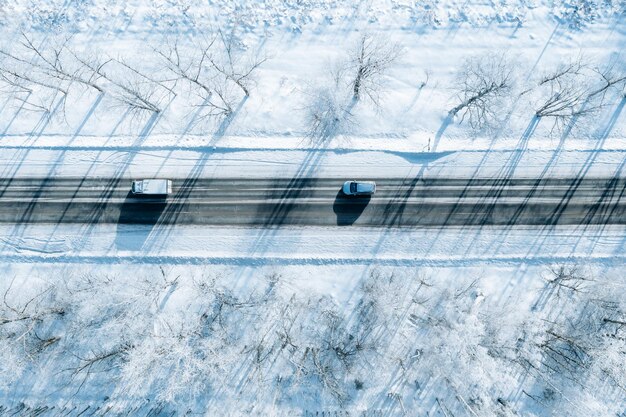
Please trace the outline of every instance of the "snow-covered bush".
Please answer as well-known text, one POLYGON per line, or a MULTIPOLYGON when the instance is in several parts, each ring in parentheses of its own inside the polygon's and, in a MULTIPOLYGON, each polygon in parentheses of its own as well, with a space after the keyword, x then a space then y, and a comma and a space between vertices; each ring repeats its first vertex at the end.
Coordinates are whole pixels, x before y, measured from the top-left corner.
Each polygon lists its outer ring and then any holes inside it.
POLYGON ((620 0, 555 0, 552 6, 552 11, 556 19, 574 29, 580 29, 587 25, 591 24, 603 17, 618 16, 626 12, 626 4, 620 0))
POLYGON ((341 89, 337 88, 320 86, 312 88, 306 92, 306 102, 304 106, 305 127, 308 137, 312 140, 327 140, 338 134, 349 133, 354 121, 353 106, 350 100, 343 94, 341 89))
POLYGON ((580 28, 604 17, 617 16, 624 12, 624 3, 620 0, 496 0, 482 3, 470 4, 440 0, 391 0, 390 4, 375 2, 366 4, 331 0, 268 0, 261 2, 242 2, 230 0, 214 0, 210 2, 199 0, 140 0, 121 2, 106 0, 94 0, 68 3, 61 7, 54 7, 51 2, 35 0, 0 1, 0 22, 6 26, 22 27, 30 31, 66 30, 72 32, 83 30, 94 31, 119 32, 121 28, 141 27, 161 32, 200 32, 208 29, 217 21, 224 28, 240 27, 243 32, 282 31, 302 33, 315 28, 319 25, 334 25, 360 18, 365 21, 387 23, 391 21, 423 26, 440 27, 463 23, 475 26, 485 26, 498 22, 511 22, 521 24, 533 16, 530 12, 541 6, 545 6, 557 20, 574 28, 580 28))

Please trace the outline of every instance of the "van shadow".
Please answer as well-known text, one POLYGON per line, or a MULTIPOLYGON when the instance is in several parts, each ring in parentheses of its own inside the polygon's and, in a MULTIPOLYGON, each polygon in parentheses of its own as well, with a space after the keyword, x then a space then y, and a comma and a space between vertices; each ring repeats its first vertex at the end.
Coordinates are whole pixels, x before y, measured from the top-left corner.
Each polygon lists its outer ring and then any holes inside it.
POLYGON ((142 249, 153 229, 158 222, 167 205, 166 195, 162 197, 156 196, 147 196, 135 195, 130 190, 120 208, 115 241, 115 247, 120 250, 126 250, 137 251, 142 249), (129 225, 141 225, 130 229, 129 225))
POLYGON ((336 220, 338 226, 349 226, 354 224, 362 214, 369 203, 371 199, 371 195, 363 196, 348 196, 341 190, 339 190, 335 198, 333 206, 333 210, 337 218, 336 220))

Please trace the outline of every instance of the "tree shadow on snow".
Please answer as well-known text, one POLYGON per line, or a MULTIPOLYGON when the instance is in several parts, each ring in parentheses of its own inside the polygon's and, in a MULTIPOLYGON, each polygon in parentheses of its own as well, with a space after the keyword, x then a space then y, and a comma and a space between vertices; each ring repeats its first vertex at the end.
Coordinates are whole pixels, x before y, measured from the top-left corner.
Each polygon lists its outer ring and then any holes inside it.
POLYGON ((166 196, 143 196, 135 195, 130 190, 121 206, 117 227, 117 232, 115 242, 115 247, 120 250, 131 250, 136 251, 142 249, 145 242, 158 222, 167 204, 166 196), (137 225, 131 229, 128 225, 137 225))

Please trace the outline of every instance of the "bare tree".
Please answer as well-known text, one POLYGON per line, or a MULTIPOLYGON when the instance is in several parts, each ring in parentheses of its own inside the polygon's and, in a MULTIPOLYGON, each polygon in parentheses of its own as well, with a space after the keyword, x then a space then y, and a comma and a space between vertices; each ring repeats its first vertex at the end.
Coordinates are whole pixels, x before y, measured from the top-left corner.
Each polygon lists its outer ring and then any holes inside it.
POLYGON ((165 47, 154 48, 155 52, 163 59, 167 68, 178 80, 182 80, 191 86, 200 98, 200 103, 193 105, 201 110, 201 118, 218 117, 227 118, 233 115, 238 102, 250 96, 255 73, 262 64, 268 59, 264 56, 260 57, 246 52, 236 41, 236 35, 234 30, 227 34, 220 30, 208 37, 193 42, 191 49, 180 46, 178 38, 174 40, 168 40, 165 47))
POLYGON ((222 74, 216 74, 211 65, 210 58, 216 40, 215 36, 201 44, 195 43, 192 51, 182 50, 178 43, 178 39, 167 43, 167 47, 153 50, 165 61, 168 70, 172 72, 177 79, 185 81, 193 87, 200 100, 199 104, 194 105, 202 110, 202 117, 228 117, 233 113, 237 100, 228 85, 228 79, 222 74))
POLYGON ((331 69, 326 75, 324 80, 321 84, 309 88, 305 91, 306 99, 304 109, 306 134, 309 139, 325 141, 340 133, 349 133, 355 125, 355 105, 367 97, 379 110, 381 95, 383 91, 385 77, 388 71, 402 54, 403 50, 400 45, 382 38, 366 34, 361 37, 354 48, 349 51, 345 59, 336 64, 329 64, 331 69))
POLYGON ((53 79, 57 79, 60 82, 71 84, 77 83, 89 88, 95 89, 98 93, 105 93, 104 87, 98 82, 101 77, 96 73, 86 70, 83 65, 76 61, 68 46, 72 39, 71 37, 67 37, 57 44, 47 44, 45 48, 37 45, 39 42, 23 31, 21 44, 26 52, 30 52, 36 58, 30 61, 31 67, 53 79))
POLYGON ((221 30, 218 31, 218 39, 220 40, 221 46, 217 54, 209 55, 208 59, 214 69, 228 80, 232 82, 239 87, 246 97, 250 97, 250 86, 253 80, 253 76, 256 71, 263 63, 267 61, 267 56, 258 56, 250 54, 244 54, 242 48, 236 41, 236 28, 233 28, 230 33, 225 33, 221 30))
POLYGON ((121 75, 116 79, 106 78, 113 84, 119 88, 118 100, 126 104, 132 109, 143 111, 151 112, 156 114, 161 113, 162 109, 161 103, 166 95, 176 96, 173 88, 167 86, 164 82, 148 75, 123 60, 116 59, 115 61, 128 75, 121 75))
POLYGON ((564 64, 559 65, 556 69, 542 77, 538 83, 539 92, 545 92, 535 107, 535 117, 540 118, 550 118, 554 120, 552 129, 560 129, 582 117, 592 115, 604 106, 602 90, 593 90, 593 75, 589 65, 581 56, 564 64))
POLYGON ((99 54, 86 57, 74 51, 70 51, 73 57, 82 65, 84 70, 89 71, 88 79, 98 79, 106 81, 110 87, 111 95, 116 101, 130 109, 135 117, 143 113, 159 114, 162 110, 161 103, 165 96, 174 94, 173 89, 160 81, 148 76, 139 70, 122 60, 106 58, 99 54))
POLYGON ((464 62, 462 70, 458 73, 455 84, 459 104, 449 111, 449 116, 453 117, 462 111, 461 122, 467 117, 472 128, 478 130, 491 126, 499 120, 505 100, 511 95, 515 82, 514 66, 504 53, 491 53, 486 55, 469 58, 464 62))
POLYGON ((0 79, 22 89, 31 89, 30 84, 60 93, 64 98, 68 95, 71 87, 77 84, 94 90, 101 94, 110 93, 111 97, 123 105, 129 107, 135 115, 145 112, 159 114, 162 110, 160 103, 165 95, 174 95, 173 89, 161 81, 147 75, 121 59, 104 58, 98 53, 89 56, 76 52, 71 46, 71 37, 64 38, 59 42, 53 42, 41 47, 41 43, 29 34, 22 33, 22 41, 17 49, 9 51, 0 49, 0 54, 6 58, 3 63, 14 63, 13 67, 4 64, 0 70, 0 79), (31 54, 30 58, 24 57, 31 54))
POLYGON ((65 82, 59 82, 42 75, 42 74, 30 71, 30 63, 25 59, 0 49, 0 54, 6 58, 0 61, 0 81, 7 85, 16 92, 27 93, 27 98, 16 97, 16 99, 26 105, 26 109, 43 112, 48 114, 52 113, 54 109, 59 103, 63 104, 62 109, 64 111, 66 99, 69 93, 69 85, 65 82), (29 96, 36 92, 40 102, 34 102, 35 98, 29 96))
POLYGON ((601 69, 596 67, 592 69, 597 75, 598 80, 597 84, 592 90, 589 95, 590 98, 594 98, 597 96, 602 101, 604 101, 609 93, 616 91, 619 95, 624 96, 626 93, 626 63, 622 61, 615 61, 610 63, 607 67, 601 69))
POLYGON ((345 63, 339 67, 338 77, 346 81, 352 93, 352 99, 356 102, 367 96, 374 104, 378 106, 380 102, 380 95, 384 85, 384 78, 389 70, 397 61, 403 53, 402 47, 397 43, 369 34, 361 36, 354 49, 350 51, 345 63))
POLYGON ((77 84, 95 90, 102 95, 105 91, 103 85, 99 82, 99 78, 85 69, 72 55, 69 47, 72 37, 67 37, 54 40, 45 44, 35 36, 22 32, 20 42, 8 49, 0 49, 0 53, 5 59, 0 71, 0 78, 6 83, 22 91, 33 93, 34 88, 40 89, 39 94, 29 94, 26 110, 30 108, 50 113, 55 105, 59 95, 63 105, 62 109, 64 115, 66 99, 73 85, 77 84), (40 99, 41 103, 34 103, 37 98, 41 98, 41 89, 53 92, 40 99))
POLYGON ((564 290, 568 293, 585 291, 588 286, 593 283, 593 280, 586 275, 578 265, 571 265, 563 264, 555 266, 549 268, 549 276, 545 278, 548 285, 552 291, 556 292, 557 297, 561 297, 564 290))
POLYGON ((127 355, 134 347, 129 344, 122 344, 109 350, 103 350, 99 349, 91 351, 84 355, 75 353, 71 354, 79 361, 65 371, 71 371, 72 377, 81 380, 77 388, 77 392, 81 389, 86 382, 95 374, 103 374, 110 373, 116 368, 127 361, 127 355))

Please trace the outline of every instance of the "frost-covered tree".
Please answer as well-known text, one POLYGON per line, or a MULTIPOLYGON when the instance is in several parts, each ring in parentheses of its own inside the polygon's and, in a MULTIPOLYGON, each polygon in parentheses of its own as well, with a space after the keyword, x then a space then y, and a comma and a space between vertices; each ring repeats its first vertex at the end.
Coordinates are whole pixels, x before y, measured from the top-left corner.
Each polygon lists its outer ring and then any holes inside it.
POLYGON ((539 298, 544 301, 535 307, 536 325, 531 337, 522 339, 520 361, 524 365, 535 384, 525 388, 528 399, 549 412, 566 410, 577 415, 617 415, 623 405, 611 398, 624 398, 626 388, 624 384, 626 372, 626 306, 620 294, 625 288, 626 283, 620 276, 591 276, 589 272, 575 266, 560 265, 549 269, 546 279, 546 289, 549 296, 546 300, 543 291, 539 298))
POLYGON ((547 268, 536 303, 528 303, 528 294, 518 294, 502 303, 485 290, 481 277, 454 276, 429 276, 389 268, 371 270, 354 289, 348 303, 339 303, 333 297, 319 293, 296 293, 274 272, 235 286, 231 274, 192 274, 148 267, 142 274, 69 274, 33 280, 5 280, 0 315, 0 351, 5 359, 0 365, 4 388, 27 376, 54 381, 37 387, 39 394, 62 396, 90 395, 95 388, 110 402, 127 405, 146 399, 178 408, 196 405, 206 412, 207 403, 223 411, 232 406, 263 410, 267 404, 351 411, 355 400, 395 414, 434 410, 443 415, 512 416, 525 413, 530 408, 548 413, 566 410, 572 414, 616 415, 621 409, 626 388, 626 324, 623 277, 595 275, 583 268, 565 264, 547 268))
POLYGON ((349 132, 354 125, 354 120, 353 107, 345 100, 345 96, 341 92, 341 88, 336 84, 332 87, 321 87, 313 88, 307 92, 307 102, 305 106, 305 121, 308 137, 313 140, 319 139, 324 140, 329 139, 338 134, 349 132))
POLYGON ((442 398, 437 399, 441 408, 454 414, 459 413, 467 415, 494 415, 500 413, 507 408, 506 404, 497 399, 505 397, 507 393, 503 388, 513 383, 513 377, 503 370, 509 363, 496 347, 500 347, 495 335, 489 331, 499 327, 501 314, 491 306, 482 293, 478 279, 456 277, 455 282, 450 282, 443 286, 424 287, 418 294, 420 301, 409 316, 413 327, 404 330, 420 341, 413 346, 416 358, 407 376, 421 384, 425 384, 434 379, 440 381, 439 390, 447 393, 448 399, 442 398), (416 335, 429 335, 418 339, 416 335))
POLYGON ((3 359, 0 363, 0 387, 5 388, 20 378, 29 367, 38 366, 45 354, 58 345, 60 340, 60 334, 57 327, 71 308, 67 294, 59 284, 33 278, 27 286, 16 284, 15 278, 5 280, 2 284, 0 307, 0 351, 3 359))

